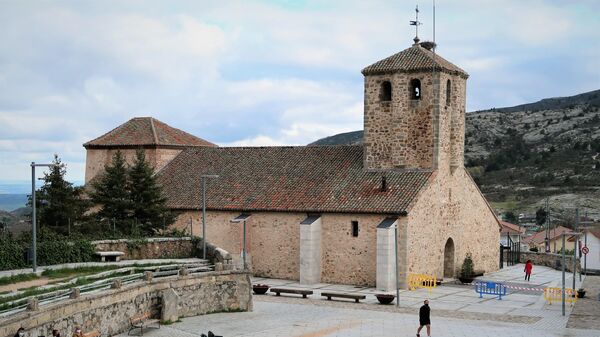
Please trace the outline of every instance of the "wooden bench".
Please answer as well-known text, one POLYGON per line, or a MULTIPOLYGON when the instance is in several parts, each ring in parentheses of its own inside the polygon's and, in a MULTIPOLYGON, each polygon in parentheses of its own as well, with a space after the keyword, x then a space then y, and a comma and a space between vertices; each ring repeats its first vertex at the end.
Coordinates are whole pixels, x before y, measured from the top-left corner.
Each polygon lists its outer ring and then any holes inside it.
POLYGON ((124 252, 116 251, 105 251, 107 252, 102 251, 98 251, 94 254, 100 257, 101 262, 118 262, 120 261, 120 257, 124 255, 124 252))
POLYGON ((303 298, 307 298, 307 295, 312 295, 314 291, 310 290, 299 289, 279 288, 272 288, 271 287, 270 292, 276 293, 276 296, 280 296, 281 293, 294 294, 298 294, 302 295, 303 298))
POLYGON ((338 293, 322 292, 320 296, 327 297, 327 300, 330 300, 335 297, 338 298, 354 299, 356 303, 359 303, 359 300, 363 300, 367 297, 365 295, 355 294, 342 293, 338 293))
POLYGON ((160 320, 156 319, 152 319, 150 314, 149 312, 145 312, 141 314, 139 314, 129 318, 130 324, 130 328, 128 332, 128 336, 132 330, 136 329, 140 329, 140 334, 143 335, 143 329, 148 327, 150 325, 157 324, 159 329, 160 327, 160 320))

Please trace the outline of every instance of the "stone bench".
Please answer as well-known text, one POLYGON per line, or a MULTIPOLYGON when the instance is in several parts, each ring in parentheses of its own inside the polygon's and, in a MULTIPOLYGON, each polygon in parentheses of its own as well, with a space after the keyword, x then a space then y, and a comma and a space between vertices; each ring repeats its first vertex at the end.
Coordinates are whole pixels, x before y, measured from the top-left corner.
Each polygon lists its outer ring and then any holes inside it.
POLYGON ((83 332, 79 333, 75 333, 74 332, 73 337, 100 337, 100 335, 99 331, 94 330, 92 331, 91 331, 83 333, 83 332))
POLYGON ((139 314, 129 318, 130 324, 130 328, 128 332, 128 336, 132 330, 136 329, 140 329, 140 334, 143 335, 143 329, 148 327, 150 325, 159 325, 156 327, 160 328, 160 319, 152 319, 149 312, 145 312, 141 314, 139 314))
POLYGON ((320 296, 327 297, 327 300, 330 300, 335 297, 336 298, 354 299, 356 303, 359 303, 359 300, 363 300, 367 297, 364 295, 356 294, 340 293, 322 292, 320 296))
POLYGON ((303 298, 307 298, 307 295, 312 295, 314 291, 310 290, 300 289, 279 288, 272 288, 271 287, 270 292, 276 293, 276 296, 280 296, 281 293, 293 294, 297 294, 302 295, 303 298))
POLYGON ((103 262, 118 262, 120 261, 120 257, 124 255, 124 252, 116 251, 97 251, 99 252, 95 252, 95 255, 99 256, 102 263, 103 262))

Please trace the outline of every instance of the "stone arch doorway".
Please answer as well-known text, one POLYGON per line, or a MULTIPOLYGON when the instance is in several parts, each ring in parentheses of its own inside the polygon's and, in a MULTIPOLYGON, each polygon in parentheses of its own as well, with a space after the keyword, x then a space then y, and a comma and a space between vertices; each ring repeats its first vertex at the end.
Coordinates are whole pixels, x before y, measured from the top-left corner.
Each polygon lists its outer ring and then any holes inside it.
POLYGON ((453 238, 448 238, 448 239, 445 245, 444 252, 444 275, 443 273, 444 278, 453 278, 454 276, 454 258, 455 250, 454 243, 452 239, 453 238))

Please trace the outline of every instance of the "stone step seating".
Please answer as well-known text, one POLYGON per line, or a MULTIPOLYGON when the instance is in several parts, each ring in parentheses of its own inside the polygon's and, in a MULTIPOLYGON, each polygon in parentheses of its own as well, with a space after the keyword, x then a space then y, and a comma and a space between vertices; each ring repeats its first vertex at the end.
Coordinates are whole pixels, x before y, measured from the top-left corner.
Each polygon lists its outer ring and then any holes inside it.
POLYGON ((327 297, 327 300, 331 300, 333 298, 337 298, 354 299, 356 303, 359 303, 360 299, 361 300, 367 299, 365 295, 357 294, 342 293, 326 292, 322 292, 320 296, 327 297))
POLYGON ((312 295, 313 291, 312 290, 300 289, 280 288, 271 288, 270 291, 271 292, 276 294, 276 296, 280 296, 281 293, 292 294, 297 294, 302 295, 303 298, 307 298, 307 295, 312 295))

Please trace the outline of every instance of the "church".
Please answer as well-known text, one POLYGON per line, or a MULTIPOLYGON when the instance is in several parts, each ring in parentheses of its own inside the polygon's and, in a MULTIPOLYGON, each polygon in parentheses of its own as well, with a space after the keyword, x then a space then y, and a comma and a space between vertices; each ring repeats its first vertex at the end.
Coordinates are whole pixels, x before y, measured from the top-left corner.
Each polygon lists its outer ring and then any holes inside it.
POLYGON ((192 230, 193 235, 201 235, 205 231, 207 241, 225 249, 240 263, 246 237, 246 260, 255 276, 295 280, 305 284, 334 283, 376 287, 382 290, 395 290, 395 245, 398 249, 397 276, 401 287, 406 288, 409 274, 418 273, 444 278, 455 278, 466 254, 471 254, 475 269, 488 272, 498 269, 500 225, 495 214, 464 166, 465 108, 467 72, 434 53, 434 43, 416 41, 411 47, 364 68, 364 141, 363 145, 243 147, 221 147, 149 117, 134 118, 103 135, 86 143, 86 183, 102 172, 116 150, 120 150, 129 163, 133 160, 136 149, 144 149, 168 200, 168 206, 179 215, 173 227, 192 230), (202 221, 203 200, 206 206, 206 223, 202 221))

